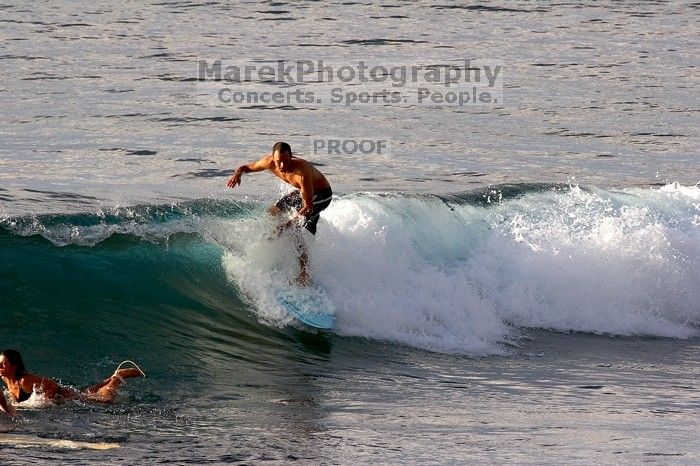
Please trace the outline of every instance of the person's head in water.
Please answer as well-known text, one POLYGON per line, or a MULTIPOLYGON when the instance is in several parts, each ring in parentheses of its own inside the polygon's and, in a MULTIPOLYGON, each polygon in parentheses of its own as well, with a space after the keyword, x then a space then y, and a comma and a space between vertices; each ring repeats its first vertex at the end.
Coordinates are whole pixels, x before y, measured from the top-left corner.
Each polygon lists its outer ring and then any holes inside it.
POLYGON ((272 152, 273 160, 278 169, 282 172, 291 172, 291 160, 292 154, 290 145, 284 142, 278 142, 274 144, 272 152))
POLYGON ((25 365, 19 351, 12 349, 7 349, 0 353, 0 376, 16 380, 22 377, 26 371, 25 365))

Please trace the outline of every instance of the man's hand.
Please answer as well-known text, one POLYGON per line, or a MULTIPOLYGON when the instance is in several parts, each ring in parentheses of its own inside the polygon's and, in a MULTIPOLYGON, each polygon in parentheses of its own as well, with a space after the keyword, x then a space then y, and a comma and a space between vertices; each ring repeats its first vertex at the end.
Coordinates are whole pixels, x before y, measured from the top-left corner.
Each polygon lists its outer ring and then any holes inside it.
POLYGON ((228 188, 233 188, 238 185, 240 185, 241 179, 241 173, 240 169, 237 169, 234 173, 229 179, 227 183, 228 188))
POLYGON ((233 188, 238 185, 240 185, 241 179, 241 175, 244 173, 257 172, 270 169, 273 165, 272 156, 268 155, 255 162, 239 166, 235 171, 228 181, 227 185, 229 188, 233 188))
POLYGON ((305 217, 311 214, 313 210, 313 207, 308 205, 304 205, 297 213, 301 216, 303 216, 305 217))

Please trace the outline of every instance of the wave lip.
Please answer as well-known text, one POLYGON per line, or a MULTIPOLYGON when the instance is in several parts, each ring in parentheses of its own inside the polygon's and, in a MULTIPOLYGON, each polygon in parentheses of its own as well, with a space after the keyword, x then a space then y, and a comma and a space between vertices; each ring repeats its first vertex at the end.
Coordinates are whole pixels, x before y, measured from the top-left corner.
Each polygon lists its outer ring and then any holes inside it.
POLYGON ((245 203, 205 200, 195 200, 180 203, 159 205, 140 205, 120 207, 106 207, 93 212, 69 214, 43 214, 14 217, 0 215, 0 229, 21 236, 41 236, 58 246, 74 245, 85 246, 93 246, 115 235, 127 235, 151 241, 167 240, 169 236, 179 233, 202 233, 206 231, 206 223, 212 218, 232 218, 243 217, 255 210, 255 206, 245 203))

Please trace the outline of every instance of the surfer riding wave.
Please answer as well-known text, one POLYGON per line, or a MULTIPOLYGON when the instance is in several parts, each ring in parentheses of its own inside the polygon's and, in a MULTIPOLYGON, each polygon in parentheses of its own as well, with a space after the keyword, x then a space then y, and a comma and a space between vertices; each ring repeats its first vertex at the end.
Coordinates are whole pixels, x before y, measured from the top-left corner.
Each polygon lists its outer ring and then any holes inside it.
MULTIPOLYGON (((227 186, 233 188, 241 183, 241 174, 245 173, 269 170, 276 176, 297 189, 281 198, 269 210, 270 214, 277 215, 283 212, 293 212, 293 217, 276 228, 278 235, 290 227, 294 226, 303 227, 315 235, 320 213, 330 205, 333 195, 330 184, 322 173, 308 161, 292 155, 291 147, 287 143, 277 142, 273 147, 271 154, 265 156, 257 161, 238 167, 228 181, 227 186)), ((296 281, 302 285, 309 285, 310 277, 307 269, 308 257, 306 246, 300 233, 299 228, 295 228, 295 243, 299 255, 300 273, 296 281)))

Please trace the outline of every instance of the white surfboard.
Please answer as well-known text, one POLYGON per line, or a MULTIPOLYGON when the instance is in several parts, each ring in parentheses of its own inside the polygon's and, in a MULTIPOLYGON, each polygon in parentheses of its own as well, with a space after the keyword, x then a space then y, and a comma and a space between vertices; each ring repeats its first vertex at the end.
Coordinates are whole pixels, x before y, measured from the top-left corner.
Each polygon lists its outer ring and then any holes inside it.
POLYGON ((86 449, 97 450, 107 450, 121 447, 116 443, 75 441, 67 439, 47 438, 32 435, 20 434, 0 434, 0 446, 7 446, 19 448, 44 447, 74 450, 86 449))

